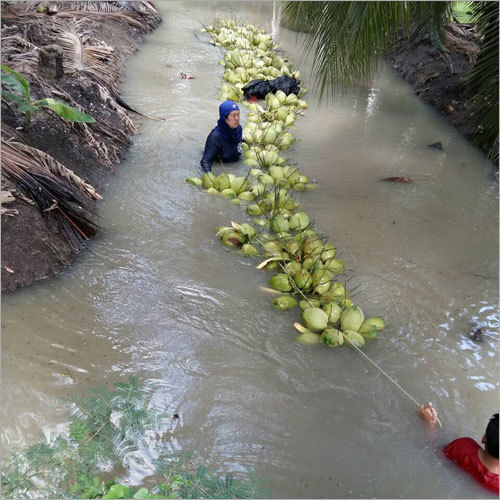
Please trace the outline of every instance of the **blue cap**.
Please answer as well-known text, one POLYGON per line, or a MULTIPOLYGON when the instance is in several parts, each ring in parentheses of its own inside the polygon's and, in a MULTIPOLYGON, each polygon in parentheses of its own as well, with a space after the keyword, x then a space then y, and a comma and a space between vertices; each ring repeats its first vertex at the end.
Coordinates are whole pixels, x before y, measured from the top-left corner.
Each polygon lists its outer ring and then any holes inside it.
POLYGON ((219 108, 219 112, 220 118, 225 119, 230 112, 237 110, 239 110, 239 109, 238 105, 233 101, 231 100, 227 100, 220 104, 219 108))

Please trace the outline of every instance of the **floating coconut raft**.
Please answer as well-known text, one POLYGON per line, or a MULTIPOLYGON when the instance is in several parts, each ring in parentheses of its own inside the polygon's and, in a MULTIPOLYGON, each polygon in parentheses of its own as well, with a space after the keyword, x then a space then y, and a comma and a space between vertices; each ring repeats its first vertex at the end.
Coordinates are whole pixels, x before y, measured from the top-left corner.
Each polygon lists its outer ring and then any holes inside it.
POLYGON ((220 21, 203 29, 210 35, 212 44, 227 49, 220 63, 226 68, 221 93, 221 100, 230 99, 244 104, 250 110, 243 132, 244 163, 251 167, 246 178, 225 172, 216 177, 213 173, 205 173, 202 178, 188 178, 187 182, 204 189, 207 193, 226 197, 238 205, 245 204, 247 214, 256 218, 254 224, 231 222, 231 226, 217 227, 217 234, 223 244, 247 256, 265 259, 256 268, 276 271, 267 283, 278 296, 272 299, 272 305, 281 310, 300 307, 302 323, 297 322, 293 325, 299 333, 295 340, 304 344, 322 344, 327 347, 337 347, 346 344, 361 348, 366 340, 375 338, 384 327, 384 321, 379 317, 365 318, 362 309, 353 303, 339 277, 346 270, 344 261, 336 257, 336 247, 314 229, 314 223, 293 197, 293 191, 313 190, 316 186, 297 168, 290 166, 282 154, 296 142, 289 130, 307 104, 301 97, 307 91, 303 88, 298 95, 278 91, 274 94, 267 94, 264 105, 244 100, 242 88, 253 79, 273 79, 284 74, 298 79, 300 75, 289 61, 276 54, 272 37, 253 25, 237 26, 235 21, 220 21))

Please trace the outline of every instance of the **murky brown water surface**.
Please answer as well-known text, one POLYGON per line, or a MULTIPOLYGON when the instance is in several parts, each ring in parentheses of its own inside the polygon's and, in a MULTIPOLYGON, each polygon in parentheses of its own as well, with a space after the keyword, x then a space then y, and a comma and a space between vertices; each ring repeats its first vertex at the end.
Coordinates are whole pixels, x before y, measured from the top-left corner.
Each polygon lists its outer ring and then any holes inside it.
MULTIPOLYGON (((299 58, 296 35, 276 27, 272 3, 160 3, 164 22, 130 61, 122 88, 125 100, 148 113, 169 118, 165 123, 143 121, 128 155, 107 190, 100 206, 102 233, 75 265, 61 276, 5 297, 2 304, 2 450, 37 441, 40 430, 52 434, 66 422, 60 398, 100 382, 111 383, 136 373, 149 389, 153 404, 182 415, 172 429, 171 450, 195 450, 212 465, 236 471, 251 468, 271 480, 274 497, 484 498, 489 494, 439 456, 439 447, 454 438, 467 434, 479 440, 488 417, 498 409, 497 339, 498 317, 498 187, 486 162, 439 114, 420 103, 407 86, 389 72, 382 72, 368 89, 352 90, 343 100, 319 105, 314 91, 305 95, 310 107, 292 130, 299 142, 290 154, 304 173, 318 182, 318 190, 298 195, 306 209, 348 263, 351 288, 359 284, 357 300, 368 315, 383 315, 388 327, 379 340, 370 342, 364 351, 420 401, 434 401, 445 429, 428 432, 408 399, 352 349, 310 349, 292 342, 297 311, 278 312, 269 305, 269 296, 259 290, 270 275, 255 269, 256 262, 225 250, 215 238, 215 226, 246 219, 243 210, 224 199, 211 197, 184 183, 196 171, 206 136, 215 123, 223 68, 217 64, 222 53, 196 36, 201 23, 210 24, 216 16, 234 16, 243 23, 254 22, 276 32, 281 47, 302 72, 308 88, 309 64, 299 58), (387 176, 409 176, 416 182, 406 185, 378 182, 387 176), (484 342, 474 343, 468 335, 477 326, 483 327, 484 342), (195 80, 181 80, 180 71, 195 73, 195 80), (438 140, 443 143, 443 152, 427 146, 438 140)), ((247 170, 242 163, 230 168, 240 174, 247 170)))

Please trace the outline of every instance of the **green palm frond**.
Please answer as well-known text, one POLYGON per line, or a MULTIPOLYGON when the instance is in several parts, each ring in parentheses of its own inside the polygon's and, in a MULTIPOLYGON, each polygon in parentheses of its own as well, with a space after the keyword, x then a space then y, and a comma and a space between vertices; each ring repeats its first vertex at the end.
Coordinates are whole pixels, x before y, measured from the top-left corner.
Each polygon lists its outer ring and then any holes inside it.
POLYGON ((410 32, 410 38, 412 42, 417 43, 425 38, 429 38, 433 46, 441 50, 446 51, 447 49, 444 43, 444 28, 451 18, 453 7, 453 2, 423 1, 411 2, 411 11, 412 9, 410 32))
POLYGON ((287 2, 284 11, 284 23, 289 29, 310 33, 309 42, 304 50, 305 56, 313 50, 313 72, 317 75, 320 95, 336 91, 338 84, 349 85, 366 82, 380 62, 380 56, 387 52, 396 38, 403 32, 414 42, 428 36, 433 45, 444 50, 444 26, 451 16, 452 2, 403 2, 371 1, 367 2, 353 1, 335 1, 333 2, 287 2))
POLYGON ((309 33, 313 31, 316 26, 316 20, 324 7, 324 2, 319 2, 296 1, 292 2, 286 2, 281 23, 286 28, 295 31, 309 33))
POLYGON ((473 142, 482 149, 488 151, 488 157, 494 161, 498 162, 498 145, 499 97, 498 69, 499 51, 498 41, 499 33, 498 23, 499 19, 499 6, 498 2, 481 1, 483 2, 469 2, 471 16, 477 27, 479 34, 483 37, 482 45, 473 68, 467 77, 466 87, 471 96, 473 111, 473 126, 475 130, 472 135, 473 142))
POLYGON ((405 2, 380 2, 289 2, 284 9, 285 18, 290 27, 299 26, 301 30, 310 32, 312 41, 305 49, 306 54, 313 50, 314 58, 313 70, 318 77, 318 84, 321 97, 326 93, 335 91, 338 84, 348 85, 367 81, 380 60, 380 55, 386 51, 402 26, 409 26, 411 10, 405 2))

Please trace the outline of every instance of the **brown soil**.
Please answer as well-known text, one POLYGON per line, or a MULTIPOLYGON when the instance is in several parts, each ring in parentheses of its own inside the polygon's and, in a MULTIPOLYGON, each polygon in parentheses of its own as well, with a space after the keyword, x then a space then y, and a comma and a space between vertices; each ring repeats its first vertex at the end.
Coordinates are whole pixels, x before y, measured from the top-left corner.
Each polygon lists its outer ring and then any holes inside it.
MULTIPOLYGON (((76 73, 65 74, 57 83, 57 88, 69 96, 96 119, 96 123, 90 125, 94 137, 103 149, 99 152, 94 145, 89 144, 86 136, 82 132, 82 125, 65 121, 50 112, 41 112, 34 115, 28 133, 16 130, 21 142, 46 152, 100 192, 126 152, 133 129, 122 108, 118 114, 115 106, 100 96, 97 82, 86 76, 76 73)), ((1 206, 19 210, 15 216, 2 215, 1 267, 2 291, 11 291, 55 274, 71 262, 79 250, 72 245, 51 212, 42 213, 39 208, 27 202, 20 187, 2 175, 2 190, 7 189, 13 193, 17 200, 1 206)), ((141 20, 148 15, 148 23, 141 27, 102 12, 99 16, 62 17, 56 21, 69 24, 76 19, 80 20, 91 40, 104 42, 114 48, 113 58, 121 72, 127 57, 138 48, 143 36, 161 21, 153 12, 137 13, 127 10, 126 15, 141 20)), ((16 13, 16 5, 2 2, 2 36, 13 35, 22 37, 34 16, 37 23, 49 25, 60 14, 50 15, 40 13, 30 17, 10 18, 4 14, 5 10, 16 13)), ((22 116, 15 107, 2 101, 2 118, 3 138, 6 129, 11 130, 22 126, 22 116)), ((48 96, 36 80, 29 78, 32 97, 39 98, 48 96)), ((94 202, 89 199, 84 203, 90 214, 95 212, 94 202)), ((11 65, 8 54, 2 53, 2 64, 11 65)), ((39 3, 33 2, 33 13, 39 3)))

